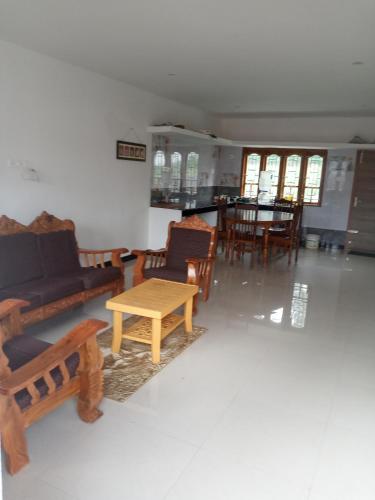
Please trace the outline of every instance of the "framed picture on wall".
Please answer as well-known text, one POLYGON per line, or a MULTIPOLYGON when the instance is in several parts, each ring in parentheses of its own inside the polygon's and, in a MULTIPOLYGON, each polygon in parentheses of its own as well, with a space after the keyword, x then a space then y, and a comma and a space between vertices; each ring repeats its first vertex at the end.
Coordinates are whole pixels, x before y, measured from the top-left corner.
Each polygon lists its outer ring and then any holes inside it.
POLYGON ((135 143, 124 141, 117 141, 116 148, 116 158, 121 160, 142 161, 146 161, 146 144, 135 143))

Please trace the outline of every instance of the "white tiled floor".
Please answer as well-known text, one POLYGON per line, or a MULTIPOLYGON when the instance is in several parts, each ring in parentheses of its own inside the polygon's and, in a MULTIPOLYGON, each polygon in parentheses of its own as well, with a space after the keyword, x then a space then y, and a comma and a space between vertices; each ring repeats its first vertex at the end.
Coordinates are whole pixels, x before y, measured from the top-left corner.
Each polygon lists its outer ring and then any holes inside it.
MULTIPOLYGON (((31 465, 13 478, 4 473, 5 500, 121 500, 249 500, 375 500, 375 331, 374 324, 375 260, 354 256, 349 259, 316 252, 302 252, 298 265, 288 270, 284 258, 275 262, 266 270, 259 266, 251 270, 247 262, 229 266, 219 257, 210 302, 201 305, 195 323, 209 327, 206 334, 122 405, 106 399, 103 403, 104 417, 92 425, 83 424, 76 415, 73 402, 66 404, 27 431, 31 465)), ((103 307, 104 299, 98 299, 83 308, 38 326, 33 333, 54 341, 86 316, 112 319, 103 307)))

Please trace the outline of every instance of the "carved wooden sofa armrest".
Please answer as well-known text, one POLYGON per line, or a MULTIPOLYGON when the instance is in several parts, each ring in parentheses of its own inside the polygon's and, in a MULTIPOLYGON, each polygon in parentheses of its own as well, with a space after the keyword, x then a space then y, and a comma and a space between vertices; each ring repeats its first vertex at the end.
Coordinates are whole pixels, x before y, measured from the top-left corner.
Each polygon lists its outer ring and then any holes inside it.
POLYGON ((133 286, 136 286, 144 281, 143 273, 147 262, 148 267, 160 267, 165 265, 167 251, 164 247, 163 249, 155 250, 148 249, 146 250, 133 250, 131 254, 137 257, 137 259, 134 268, 133 282, 133 286))
POLYGON ((101 367, 103 362, 101 353, 96 343, 96 333, 108 325, 106 322, 94 319, 89 319, 83 321, 72 330, 63 338, 30 361, 7 376, 0 379, 0 395, 7 396, 12 396, 23 389, 27 389, 32 398, 31 405, 39 401, 41 397, 34 384, 38 379, 43 378, 49 389, 49 395, 57 390, 53 379, 50 373, 54 368, 59 368, 63 377, 63 385, 71 380, 65 362, 66 359, 75 352, 79 352, 80 356, 80 363, 78 369, 78 374, 81 374, 84 370, 93 371, 101 367))
POLYGON ((122 248, 99 250, 95 250, 79 248, 78 250, 79 254, 83 256, 83 259, 85 267, 105 267, 105 254, 111 254, 111 262, 113 267, 119 267, 123 274, 124 267, 123 263, 121 259, 121 255, 129 252, 128 248, 122 248))
POLYGON ((4 342, 8 340, 14 336, 22 333, 21 314, 21 308, 29 305, 29 302, 19 299, 6 299, 0 303, 0 325, 6 337, 2 339, 4 342))
POLYGON ((214 258, 190 258, 185 260, 188 265, 188 276, 187 283, 191 284, 195 284, 203 288, 203 297, 204 301, 208 301, 209 291, 209 284, 211 279, 213 267, 215 260, 214 258))

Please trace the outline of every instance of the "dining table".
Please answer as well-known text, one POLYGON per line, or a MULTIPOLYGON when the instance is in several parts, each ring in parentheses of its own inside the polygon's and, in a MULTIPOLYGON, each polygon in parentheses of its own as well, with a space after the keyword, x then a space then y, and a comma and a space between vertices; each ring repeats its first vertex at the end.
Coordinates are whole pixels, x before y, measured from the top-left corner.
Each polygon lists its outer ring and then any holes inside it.
POLYGON ((239 223, 243 222, 247 223, 251 222, 263 231, 262 246, 263 265, 266 266, 268 261, 269 249, 269 232, 272 227, 283 226, 288 229, 293 220, 293 213, 289 212, 270 210, 252 210, 246 209, 244 210, 238 210, 236 213, 235 210, 228 210, 225 217, 228 225, 238 222, 239 223))

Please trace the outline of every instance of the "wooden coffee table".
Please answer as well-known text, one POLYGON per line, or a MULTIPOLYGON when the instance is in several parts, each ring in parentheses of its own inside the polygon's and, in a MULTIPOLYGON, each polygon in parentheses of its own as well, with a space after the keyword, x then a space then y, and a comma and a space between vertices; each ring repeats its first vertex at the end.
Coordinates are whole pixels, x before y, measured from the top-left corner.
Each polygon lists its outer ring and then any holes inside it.
POLYGON ((192 320, 193 298, 198 292, 198 286, 153 278, 107 301, 106 308, 113 311, 113 329, 112 352, 118 353, 120 349, 122 338, 145 343, 151 345, 153 363, 160 363, 160 349, 161 341, 181 324, 185 323, 186 332, 192 332, 192 320), (143 317, 124 331, 123 318, 123 313, 128 313, 143 317), (176 309, 184 304, 184 316, 173 313, 176 309))

